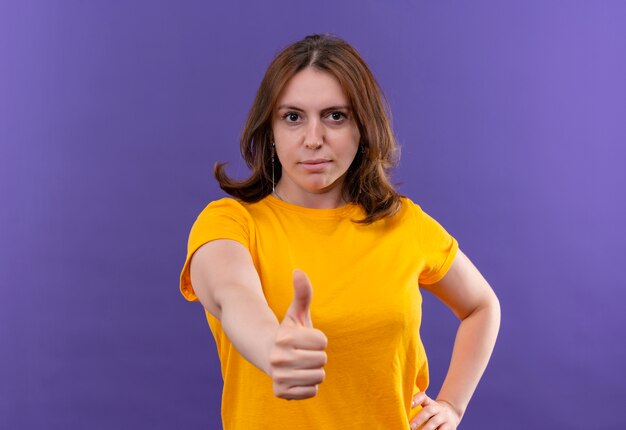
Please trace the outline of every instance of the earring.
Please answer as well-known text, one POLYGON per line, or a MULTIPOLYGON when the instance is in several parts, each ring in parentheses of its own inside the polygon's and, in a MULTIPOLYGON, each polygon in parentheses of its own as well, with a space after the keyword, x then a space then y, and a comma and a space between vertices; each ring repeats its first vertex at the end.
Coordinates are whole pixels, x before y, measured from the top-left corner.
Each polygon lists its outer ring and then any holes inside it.
POLYGON ((275 193, 275 172, 274 174, 275 168, 275 146, 274 142, 272 142, 271 155, 272 179, 272 192, 275 193))

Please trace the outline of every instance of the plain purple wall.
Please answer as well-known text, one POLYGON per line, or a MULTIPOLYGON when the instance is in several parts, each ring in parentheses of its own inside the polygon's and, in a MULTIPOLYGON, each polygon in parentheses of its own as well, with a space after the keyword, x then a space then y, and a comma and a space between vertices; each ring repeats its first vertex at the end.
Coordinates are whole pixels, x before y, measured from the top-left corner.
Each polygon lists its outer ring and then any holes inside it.
MULTIPOLYGON (((91 1, 0 1, 0 429, 218 429, 221 379, 213 341, 199 304, 189 304, 178 294, 178 279, 191 223, 207 202, 222 195, 209 174, 215 161, 231 161, 231 172, 240 177, 247 173, 238 159, 238 135, 264 69, 281 47, 313 32, 332 32, 353 43, 371 66, 390 101, 403 158, 395 177, 402 192, 420 203, 451 232, 489 280, 501 299, 504 319, 494 356, 463 421, 462 429, 616 429, 626 421, 624 316, 626 239, 626 3, 619 1, 417 1, 269 2, 91 1)), ((431 364, 434 396, 446 370, 456 323, 451 313, 427 296, 423 333, 431 364)))

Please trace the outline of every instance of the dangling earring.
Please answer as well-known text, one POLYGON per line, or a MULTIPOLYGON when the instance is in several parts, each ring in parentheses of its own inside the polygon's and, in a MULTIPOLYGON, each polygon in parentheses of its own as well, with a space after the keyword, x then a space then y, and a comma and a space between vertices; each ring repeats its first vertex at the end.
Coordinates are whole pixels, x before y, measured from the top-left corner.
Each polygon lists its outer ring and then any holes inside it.
POLYGON ((275 146, 274 142, 272 142, 271 155, 272 179, 272 192, 275 193, 275 172, 274 174, 275 168, 275 146))

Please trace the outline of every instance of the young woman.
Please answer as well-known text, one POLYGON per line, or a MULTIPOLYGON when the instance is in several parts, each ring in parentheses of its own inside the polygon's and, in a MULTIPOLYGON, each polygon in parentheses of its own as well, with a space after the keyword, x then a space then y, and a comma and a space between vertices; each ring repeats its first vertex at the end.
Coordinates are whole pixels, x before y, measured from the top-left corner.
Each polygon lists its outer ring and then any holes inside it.
POLYGON ((366 64, 350 45, 335 37, 314 35, 285 48, 269 66, 254 101, 241 138, 241 152, 252 173, 243 181, 230 180, 221 164, 214 171, 222 189, 233 197, 211 202, 198 217, 190 233, 187 258, 181 276, 181 292, 189 301, 201 301, 217 344, 224 381, 222 416, 224 429, 402 429, 413 428, 449 430, 457 428, 490 357, 499 327, 500 309, 495 293, 448 233, 419 206, 396 192, 388 177, 395 160, 396 145, 379 87, 366 64), (419 333, 421 314, 420 287, 433 293, 451 309, 460 321, 448 374, 436 398, 426 394, 429 367, 419 333))

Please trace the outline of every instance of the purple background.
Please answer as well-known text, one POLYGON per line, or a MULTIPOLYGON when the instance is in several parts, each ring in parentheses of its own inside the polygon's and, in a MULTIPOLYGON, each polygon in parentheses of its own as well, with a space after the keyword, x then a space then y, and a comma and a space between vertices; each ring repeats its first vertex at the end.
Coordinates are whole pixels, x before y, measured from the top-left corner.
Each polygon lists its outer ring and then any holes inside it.
MULTIPOLYGON (((395 177, 402 192, 412 197, 454 234, 500 296, 503 312, 502 328, 493 359, 468 409, 462 429, 616 429, 626 422, 624 280, 626 200, 626 3, 619 1, 553 1, 393 2, 355 1, 335 2, 224 2, 130 1, 0 2, 0 428, 21 429, 218 429, 221 380, 214 344, 199 305, 186 303, 177 290, 190 225, 207 202, 222 195, 210 175, 214 161, 231 161, 230 172, 241 177, 247 173, 238 159, 238 135, 264 69, 280 48, 312 32, 333 32, 354 44, 372 68, 390 101, 404 157, 395 177)), ((456 325, 453 315, 431 297, 426 297, 423 333, 431 364, 434 396, 446 370, 456 325)))

